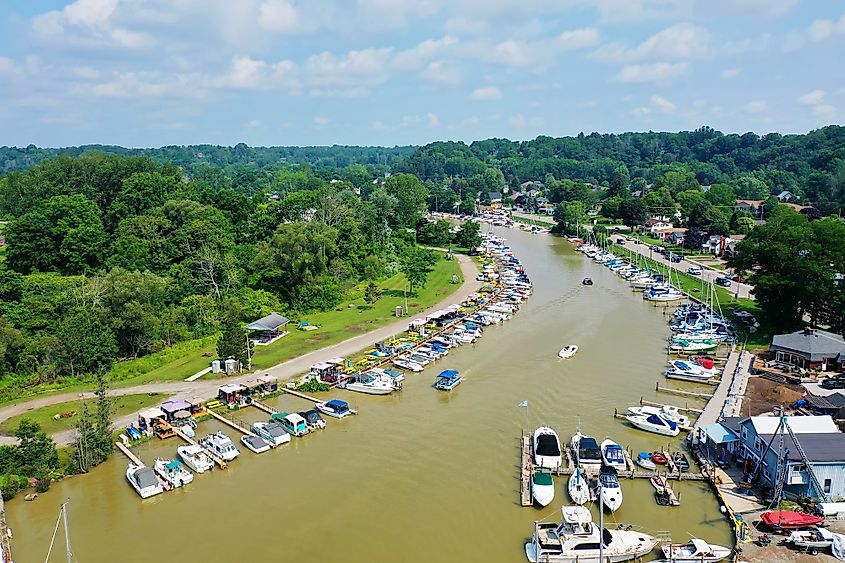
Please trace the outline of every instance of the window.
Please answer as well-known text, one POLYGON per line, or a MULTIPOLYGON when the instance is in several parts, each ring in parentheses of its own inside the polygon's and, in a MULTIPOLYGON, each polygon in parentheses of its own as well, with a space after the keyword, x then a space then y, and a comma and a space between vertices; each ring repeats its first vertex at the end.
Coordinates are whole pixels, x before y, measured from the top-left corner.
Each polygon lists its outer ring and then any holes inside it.
POLYGON ((831 490, 832 480, 830 479, 825 479, 824 481, 823 488, 823 492, 826 494, 830 494, 831 490))
POLYGON ((746 440, 748 439, 748 435, 747 428, 743 427, 741 432, 742 436, 743 439, 746 440))
POLYGON ((792 470, 794 473, 807 471, 806 470, 806 466, 802 464, 797 464, 792 466, 792 470))
POLYGON ((759 438, 755 438, 754 444, 754 448, 758 451, 762 451, 763 447, 763 443, 759 438))

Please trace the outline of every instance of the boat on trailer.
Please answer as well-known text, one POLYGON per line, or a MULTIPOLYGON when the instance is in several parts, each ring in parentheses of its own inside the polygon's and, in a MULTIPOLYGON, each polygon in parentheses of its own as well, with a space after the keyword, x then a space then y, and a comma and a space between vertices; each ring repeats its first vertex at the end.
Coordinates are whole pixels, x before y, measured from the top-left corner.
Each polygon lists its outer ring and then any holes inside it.
POLYGON ((814 526, 824 521, 823 517, 805 513, 793 511, 769 511, 761 514, 761 521, 775 531, 792 530, 805 527, 814 526))

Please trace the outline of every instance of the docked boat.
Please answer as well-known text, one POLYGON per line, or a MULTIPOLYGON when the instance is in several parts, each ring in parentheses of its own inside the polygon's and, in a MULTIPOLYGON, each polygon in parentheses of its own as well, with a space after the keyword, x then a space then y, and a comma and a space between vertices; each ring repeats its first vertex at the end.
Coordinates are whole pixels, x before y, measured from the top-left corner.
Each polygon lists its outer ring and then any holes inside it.
POLYGON ((594 282, 593 281, 591 278, 587 277, 582 280, 582 285, 589 286, 593 285, 594 282))
POLYGON ((561 523, 547 522, 535 522, 532 538, 525 545, 525 552, 529 563, 599 563, 600 551, 600 543, 603 547, 601 554, 603 563, 616 563, 640 558, 651 552, 662 540, 658 537, 621 527, 616 529, 600 528, 594 524, 589 510, 582 506, 563 506, 562 511, 562 519, 561 523))
POLYGON ((416 362, 406 358, 399 358, 392 360, 393 365, 402 369, 408 370, 416 373, 424 370, 424 366, 416 362))
POLYGON ((198 473, 202 473, 213 468, 213 462, 201 446, 192 444, 192 445, 179 446, 177 449, 177 454, 187 467, 198 473))
POLYGON ((296 437, 300 437, 308 434, 311 430, 307 422, 303 417, 296 413, 277 412, 271 415, 270 422, 278 422, 289 435, 296 437))
POLYGON ((578 462, 581 467, 591 467, 596 468, 601 466, 602 460, 600 447, 594 438, 581 434, 579 429, 571 440, 571 449, 578 462))
POLYGON ((591 492, 587 478, 584 475, 580 467, 576 467, 575 471, 569 478, 567 486, 568 493, 573 502, 581 506, 591 500, 591 492))
POLYGON ((609 439, 605 439, 600 446, 602 455, 602 459, 605 466, 613 468, 617 470, 626 470, 627 468, 624 452, 621 446, 615 442, 609 439))
POLYGON ((824 521, 823 517, 817 516, 810 514, 793 511, 769 511, 761 514, 761 520, 768 526, 776 531, 792 530, 805 527, 814 526, 824 521))
POLYGON ((325 414, 334 418, 342 418, 349 415, 354 414, 346 401, 332 399, 328 401, 315 403, 315 408, 324 414, 325 414))
POLYGON ((200 442, 201 445, 225 461, 230 461, 235 459, 240 453, 230 438, 220 431, 218 431, 203 438, 200 442))
POLYGON ((834 534, 824 528, 814 528, 810 529, 793 531, 787 539, 787 542, 792 544, 795 547, 807 551, 811 554, 817 554, 819 551, 831 548, 834 540, 834 534))
POLYGON ((689 542, 682 544, 672 544, 660 546, 666 560, 675 563, 714 563, 728 557, 731 553, 731 549, 723 546, 711 544, 701 539, 693 538, 689 542))
POLYGON ((313 429, 324 429, 326 426, 326 422, 322 417, 317 409, 310 409, 312 410, 298 412, 298 414, 305 419, 309 427, 313 429))
POLYGON ((531 491, 534 501, 541 506, 544 507, 550 504, 554 498, 555 490, 553 479, 549 473, 538 471, 533 473, 531 480, 531 491))
MULTIPOLYGON (((386 395, 392 393, 395 389, 394 385, 385 379, 376 377, 372 375, 360 374, 358 377, 345 383, 345 389, 366 394, 377 395, 386 395)), ((421 371, 423 367, 419 366, 421 371)))
POLYGON ((252 431, 270 446, 275 447, 291 441, 291 436, 281 423, 277 421, 272 420, 268 422, 257 422, 252 425, 252 431))
POLYGON ((628 407, 628 413, 633 415, 644 416, 656 415, 674 422, 680 426, 688 426, 690 422, 689 418, 679 413, 678 408, 670 405, 664 405, 659 407, 647 405, 643 406, 628 407))
POLYGON ((434 387, 439 390, 448 391, 453 389, 462 382, 462 378, 457 370, 445 370, 437 375, 435 380, 434 387))
POLYGON ((551 427, 543 426, 536 429, 533 435, 533 442, 534 462, 535 466, 550 469, 558 469, 562 463, 562 454, 560 441, 557 433, 551 427))
POLYGON ((185 467, 180 461, 167 459, 157 458, 154 463, 154 468, 155 472, 174 488, 183 486, 192 482, 194 475, 189 471, 185 467))
POLYGON ((657 414, 643 415, 628 414, 624 416, 632 425, 642 430, 654 433, 673 437, 678 435, 680 431, 678 424, 657 414))
POLYGON ((644 292, 644 299, 655 302, 667 302, 676 301, 684 298, 684 294, 673 287, 659 288, 655 286, 649 289, 644 292))
POLYGON ((660 465, 664 465, 668 464, 668 459, 666 455, 662 452, 653 452, 650 454, 650 458, 655 464, 660 465))
POLYGON ((680 360, 669 361, 669 367, 666 372, 666 376, 679 376, 691 380, 696 380, 707 381, 716 375, 716 369, 707 369, 697 363, 680 360))
POLYGON ((639 452, 635 461, 641 467, 647 470, 651 471, 656 470, 656 465, 648 452, 639 452))
POLYGON ((129 483, 136 491, 143 500, 158 494, 161 494, 164 490, 162 485, 153 469, 145 466, 140 466, 130 463, 126 471, 126 478, 129 483))
POLYGON ((671 350, 696 353, 697 352, 703 352, 715 350, 718 346, 718 342, 711 340, 695 341, 691 341, 680 339, 673 339, 669 346, 671 350))
POLYGON ((254 453, 259 454, 268 451, 271 447, 269 443, 260 437, 249 435, 243 435, 240 439, 241 443, 248 449, 254 453))
POLYGON ((578 350, 578 345, 568 345, 559 350, 558 356, 563 359, 567 359, 570 358, 576 354, 578 350))
POLYGON ((600 491, 601 503, 611 511, 615 511, 621 506, 623 499, 622 491, 618 479, 617 470, 612 467, 603 467, 599 473, 600 491))

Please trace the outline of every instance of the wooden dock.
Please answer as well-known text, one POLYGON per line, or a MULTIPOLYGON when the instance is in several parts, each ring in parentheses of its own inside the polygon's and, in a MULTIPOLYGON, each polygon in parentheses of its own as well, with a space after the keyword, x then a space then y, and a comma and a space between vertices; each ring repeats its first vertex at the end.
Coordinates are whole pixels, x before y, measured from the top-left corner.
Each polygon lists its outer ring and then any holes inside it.
POLYGON ((641 397, 640 402, 640 406, 650 406, 657 407, 670 406, 674 408, 680 412, 684 412, 694 414, 700 414, 704 411, 702 409, 692 408, 687 405, 683 406, 684 407, 673 405, 666 405, 666 404, 649 401, 642 398, 641 397))
POLYGON ((712 396, 712 394, 694 392, 677 389, 669 388, 660 386, 658 381, 655 388, 656 391, 661 392, 683 396, 689 396, 704 399, 710 399, 712 396))
POLYGON ((200 446, 203 450, 215 464, 222 469, 227 468, 227 463, 207 448, 203 446, 183 432, 178 428, 174 428, 176 435, 189 444, 200 446))
POLYGON ((280 388, 283 392, 303 399, 309 401, 313 403, 319 403, 323 401, 313 397, 297 391, 290 389, 284 388, 280 388))
POLYGON ((2 548, 2 563, 11 563, 13 560, 10 540, 11 534, 7 522, 5 505, 0 492, 0 548, 2 548))
POLYGON ((276 414, 278 411, 270 407, 264 403, 257 400, 253 398, 251 402, 251 405, 271 415, 276 414))
POLYGON ((531 478, 532 474, 531 465, 531 440, 530 435, 523 434, 521 438, 520 453, 520 496, 521 506, 531 506, 533 503, 531 492, 531 478))
POLYGON ((211 410, 207 411, 211 416, 217 420, 246 435, 257 437, 257 436, 246 424, 239 421, 233 420, 223 416, 216 413, 211 410))
POLYGON ((668 379, 684 381, 703 385, 718 386, 720 381, 719 379, 711 379, 703 380, 698 378, 685 376, 681 375, 677 375, 666 373, 665 376, 668 379))
MULTIPOLYGON (((135 455, 128 447, 121 442, 115 442, 115 446, 134 464, 138 466, 146 467, 142 460, 135 455)), ((169 491, 173 488, 171 484, 155 471, 156 478, 162 486, 165 491, 169 491)))

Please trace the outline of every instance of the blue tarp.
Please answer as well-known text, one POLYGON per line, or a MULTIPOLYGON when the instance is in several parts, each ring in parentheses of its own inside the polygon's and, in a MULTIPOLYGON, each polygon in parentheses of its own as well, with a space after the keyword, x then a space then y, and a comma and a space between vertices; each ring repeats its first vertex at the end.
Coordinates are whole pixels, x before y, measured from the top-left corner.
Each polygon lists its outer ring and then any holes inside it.
POLYGON ((738 437, 732 432, 717 422, 713 424, 705 425, 701 427, 708 439, 716 444, 729 443, 738 441, 738 437))
POLYGON ((458 375, 459 372, 456 370, 446 370, 442 372, 436 377, 443 378, 452 378, 458 375))
POLYGON ((348 409, 348 405, 345 401, 337 400, 330 400, 325 404, 335 410, 344 410, 348 409))

